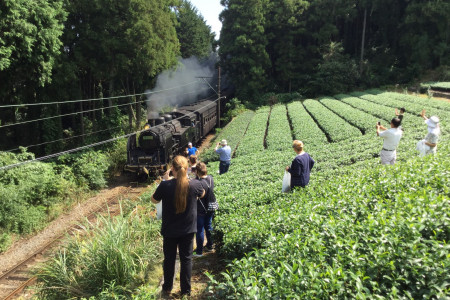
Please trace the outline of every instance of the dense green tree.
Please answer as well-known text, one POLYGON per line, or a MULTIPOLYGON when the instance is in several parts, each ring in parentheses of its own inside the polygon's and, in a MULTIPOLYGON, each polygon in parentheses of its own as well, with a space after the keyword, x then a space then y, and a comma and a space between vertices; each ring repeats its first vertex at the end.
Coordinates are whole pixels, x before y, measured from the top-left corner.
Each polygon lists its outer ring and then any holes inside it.
MULTIPOLYGON (((60 53, 62 44, 60 38, 63 33, 63 22, 67 16, 63 6, 63 0, 41 0, 37 1, 19 0, 5 0, 0 2, 0 104, 11 104, 30 103, 38 101, 37 89, 51 82, 56 58, 60 53)), ((39 124, 26 128, 24 126, 7 128, 0 128, 0 134, 1 138, 0 142, 5 148, 12 147, 17 141, 26 140, 32 143, 39 130, 39 124)), ((39 117, 41 113, 40 107, 31 109, 27 108, 21 109, 14 108, 10 109, 0 109, 0 124, 11 123, 39 117)))
POLYGON ((306 52, 300 36, 304 31, 304 21, 302 17, 304 11, 309 5, 308 1, 302 0, 275 0, 268 3, 266 30, 269 42, 267 48, 271 62, 271 68, 270 76, 273 80, 278 90, 291 92, 292 88, 292 82, 294 82, 294 90, 298 82, 301 72, 299 72, 304 61, 306 52))
POLYGON ((122 90, 126 92, 138 87, 149 84, 149 80, 163 70, 175 64, 179 51, 179 45, 175 29, 175 15, 171 7, 177 3, 171 0, 120 0, 116 1, 104 0, 79 0, 71 2, 69 9, 70 13, 64 38, 65 45, 69 59, 77 65, 79 70, 79 77, 83 87, 83 96, 90 97, 95 95, 95 88, 101 81, 106 93, 113 94, 122 90))
POLYGON ((268 0, 221 0, 221 3, 225 8, 220 15, 222 26, 219 51, 223 68, 228 74, 237 89, 237 93, 245 96, 262 93, 268 84, 268 71, 270 68, 270 60, 266 49, 268 42, 265 32, 266 12, 268 0))
POLYGON ((51 76, 55 58, 60 52, 61 43, 60 38, 63 32, 63 22, 66 16, 63 6, 63 0, 56 1, 44 0, 37 1, 17 0, 5 0, 0 3, 0 89, 2 96, 2 103, 4 103, 5 98, 24 88, 33 88, 36 86, 43 86, 47 83, 51 82, 51 76))
POLYGON ((450 2, 440 0, 404 0, 398 1, 380 0, 278 0, 256 1, 257 5, 248 2, 228 0, 221 3, 226 7, 221 16, 223 24, 220 42, 220 55, 223 68, 237 84, 237 88, 253 86, 262 86, 265 91, 285 92, 294 91, 320 93, 330 89, 320 89, 319 83, 327 83, 329 87, 346 89, 355 84, 362 84, 366 86, 376 86, 392 82, 407 82, 425 70, 449 64, 450 58, 449 34, 450 30, 450 2), (250 42, 252 52, 249 55, 239 43, 247 37, 265 35, 250 42), (355 62, 359 63, 359 74, 354 73, 355 62), (247 74, 240 74, 239 66, 243 66, 247 74), (253 70, 258 70, 258 76, 249 76, 253 70), (351 82, 343 83, 345 77, 353 78, 351 82), (257 58, 268 56, 268 63, 257 58), (254 29, 255 20, 259 20, 259 28, 254 29), (345 72, 346 77, 338 75, 345 72))
POLYGON ((414 0, 408 3, 403 21, 399 27, 402 33, 399 43, 400 45, 399 50, 403 53, 402 60, 403 66, 409 70, 411 75, 418 75, 425 70, 432 69, 445 64, 450 65, 450 2, 437 0, 432 1, 414 0))
MULTIPOLYGON (((179 54, 179 42, 175 32, 176 16, 173 9, 179 3, 174 0, 121 0, 117 1, 103 0, 78 0, 69 2, 68 8, 69 14, 63 39, 64 43, 64 56, 61 60, 59 72, 62 76, 56 85, 67 88, 71 90, 70 97, 80 99, 106 97, 127 94, 135 94, 151 87, 152 82, 158 73, 174 65, 179 54), (67 69, 75 71, 75 80, 66 80, 72 76, 66 73, 67 69)), ((95 131, 119 125, 113 124, 107 120, 117 120, 116 109, 108 108, 116 104, 129 104, 123 112, 128 114, 130 128, 140 124, 142 99, 131 97, 115 101, 100 102, 96 101, 81 103, 70 107, 75 111, 99 109, 103 107, 107 109, 95 113, 79 114, 76 118, 72 118, 67 126, 82 134, 89 130, 95 131)))
POLYGON ((180 42, 180 47, 181 57, 186 58, 194 56, 201 58, 207 57, 211 51, 215 40, 215 34, 211 32, 211 27, 207 25, 203 17, 193 5, 187 0, 183 0, 177 11, 177 19, 178 23, 176 29, 178 38, 180 42))

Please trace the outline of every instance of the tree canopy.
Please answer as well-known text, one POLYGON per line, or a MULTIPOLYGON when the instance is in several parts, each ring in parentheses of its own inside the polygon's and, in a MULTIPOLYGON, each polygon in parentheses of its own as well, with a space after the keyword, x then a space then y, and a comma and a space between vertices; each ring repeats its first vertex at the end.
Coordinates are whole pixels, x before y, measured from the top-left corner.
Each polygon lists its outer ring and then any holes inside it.
POLYGON ((128 119, 129 128, 139 127, 145 97, 131 97, 101 101, 72 101, 78 99, 90 99, 115 96, 140 94, 154 86, 158 74, 176 65, 180 56, 186 57, 194 55, 207 58, 213 48, 214 36, 197 10, 188 1, 172 0, 41 0, 37 1, 17 0, 5 0, 0 3, 0 104, 11 104, 57 102, 61 105, 11 107, 0 110, 0 143, 3 150, 23 145, 59 140, 80 136, 75 139, 41 147, 41 154, 107 138, 116 133, 121 133, 124 116, 128 119), (91 131, 103 133, 90 136, 91 131))
POLYGON ((188 58, 194 56, 201 58, 207 57, 213 49, 212 47, 215 40, 215 34, 211 32, 211 28, 206 22, 196 8, 187 0, 183 0, 177 11, 177 19, 178 23, 176 29, 178 38, 180 42, 181 58, 188 58))
POLYGON ((336 91, 345 91, 358 86, 378 86, 382 84, 407 82, 427 70, 449 65, 450 61, 449 35, 450 29, 450 2, 435 0, 430 1, 416 0, 389 1, 385 0, 368 1, 330 0, 222 0, 221 4, 225 7, 221 15, 223 25, 219 43, 221 64, 235 84, 238 92, 244 95, 251 94, 253 98, 267 91, 284 92, 298 91, 310 96, 336 91), (359 65, 357 73, 355 67, 359 65))

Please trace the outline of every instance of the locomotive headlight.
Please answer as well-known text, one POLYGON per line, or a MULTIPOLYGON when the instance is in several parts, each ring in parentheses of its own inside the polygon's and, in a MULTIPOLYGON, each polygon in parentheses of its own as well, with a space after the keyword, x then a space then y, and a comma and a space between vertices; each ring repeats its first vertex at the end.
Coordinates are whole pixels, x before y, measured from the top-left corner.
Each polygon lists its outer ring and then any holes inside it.
POLYGON ((144 130, 150 129, 150 126, 147 122, 144 126, 144 130))

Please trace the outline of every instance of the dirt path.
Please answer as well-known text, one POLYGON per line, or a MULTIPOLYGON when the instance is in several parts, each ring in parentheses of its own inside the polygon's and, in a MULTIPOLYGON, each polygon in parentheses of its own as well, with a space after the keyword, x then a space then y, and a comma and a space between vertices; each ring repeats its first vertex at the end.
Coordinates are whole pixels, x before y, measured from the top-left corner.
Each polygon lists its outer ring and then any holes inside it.
MULTIPOLYGON (((209 293, 207 289, 209 280, 206 273, 213 275, 217 275, 225 269, 225 265, 223 261, 219 259, 217 254, 214 250, 211 252, 205 252, 202 257, 196 258, 193 259, 193 264, 191 282, 191 297, 188 298, 191 300, 201 300, 210 299, 213 295, 209 293)), ((164 295, 159 299, 170 300, 181 299, 180 294, 179 273, 177 273, 174 281, 173 292, 169 295, 164 295)))
MULTIPOLYGON (((193 259, 192 275, 191 280, 191 297, 188 299, 195 300, 200 300, 209 299, 212 295, 208 293, 207 288, 209 280, 206 273, 217 275, 225 269, 225 264, 218 256, 214 249, 212 252, 204 252, 202 257, 196 258, 193 259)), ((165 296, 161 296, 161 299, 181 299, 180 295, 179 274, 179 269, 178 265, 179 263, 177 260, 177 270, 173 288, 173 293, 165 296)), ((201 141, 201 145, 199 145, 199 153, 203 152, 211 146, 211 140, 216 136, 213 134, 209 134, 205 139, 201 141)), ((194 240, 194 249, 195 247, 195 238, 194 240)))

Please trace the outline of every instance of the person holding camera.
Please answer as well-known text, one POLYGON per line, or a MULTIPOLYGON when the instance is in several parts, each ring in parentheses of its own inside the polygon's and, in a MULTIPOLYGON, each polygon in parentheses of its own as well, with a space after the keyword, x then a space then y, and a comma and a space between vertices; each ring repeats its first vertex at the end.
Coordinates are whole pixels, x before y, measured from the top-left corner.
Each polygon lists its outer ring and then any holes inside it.
POLYGON ((384 140, 382 149, 380 153, 381 164, 386 165, 384 164, 389 164, 394 165, 396 160, 396 149, 399 144, 400 140, 402 136, 403 132, 399 127, 401 124, 401 120, 398 118, 393 118, 390 123, 390 130, 382 126, 379 121, 376 125, 377 136, 382 137, 384 140))
POLYGON ((217 143, 215 150, 215 152, 219 154, 220 157, 219 172, 220 175, 226 173, 228 170, 230 165, 231 159, 231 148, 227 145, 227 141, 224 139, 219 143, 217 143), (220 144, 221 148, 218 148, 220 144))
POLYGON ((316 162, 311 158, 309 154, 304 151, 304 146, 303 142, 298 140, 294 140, 292 147, 297 155, 293 160, 290 167, 286 166, 285 170, 291 174, 291 181, 290 186, 292 190, 295 187, 304 187, 309 184, 310 176, 310 172, 316 162))
POLYGON ((166 172, 162 181, 153 194, 151 201, 156 204, 162 201, 162 219, 161 234, 163 237, 163 246, 164 260, 163 264, 164 278, 164 283, 162 287, 164 293, 170 293, 173 287, 177 249, 179 250, 180 264, 180 279, 181 295, 190 295, 191 289, 192 256, 193 254, 193 239, 197 229, 197 199, 205 196, 205 191, 199 181, 195 180, 189 181, 187 177, 188 162, 185 157, 179 155, 174 158, 171 169, 166 172), (168 176, 172 171, 173 179, 168 176))
POLYGON ((404 114, 406 111, 404 107, 400 108, 399 112, 396 107, 395 109, 395 113, 396 117, 400 120, 400 124, 402 122, 404 115, 404 114))

